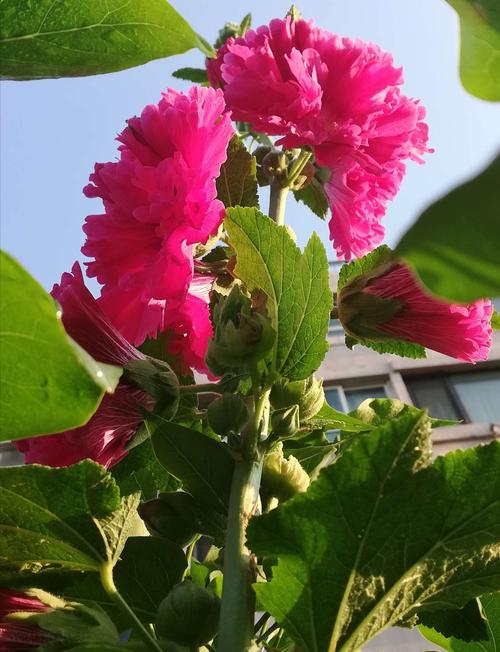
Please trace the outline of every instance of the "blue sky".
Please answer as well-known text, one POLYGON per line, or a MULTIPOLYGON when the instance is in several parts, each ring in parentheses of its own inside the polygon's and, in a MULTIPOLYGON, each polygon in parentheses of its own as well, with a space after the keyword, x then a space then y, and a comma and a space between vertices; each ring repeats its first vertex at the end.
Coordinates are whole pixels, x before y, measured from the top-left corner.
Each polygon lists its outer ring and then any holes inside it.
MULTIPOLYGON (((193 52, 118 73, 85 78, 3 83, 1 97, 1 246, 14 255, 48 289, 78 257, 83 240, 81 225, 86 214, 99 212, 99 202, 84 198, 81 191, 95 162, 113 160, 116 155, 115 135, 122 129, 127 118, 139 112, 145 104, 157 101, 161 90, 170 85, 180 89, 188 86, 170 76, 177 67, 202 65, 201 53, 193 52)), ((393 245, 426 205, 485 165, 497 149, 500 141, 500 112, 498 106, 471 97, 461 87, 458 78, 458 20, 453 10, 442 0, 352 0, 348 2, 309 0, 301 8, 305 16, 325 28, 343 35, 374 41, 393 54, 396 62, 405 68, 405 94, 420 98, 428 110, 431 144, 436 150, 422 167, 411 163, 400 194, 389 208, 385 221, 388 243, 393 245)), ((248 11, 252 11, 254 27, 287 12, 290 2, 262 2, 220 1, 207 5, 189 0, 174 0, 173 4, 198 31, 213 42, 218 30, 229 19, 240 19, 248 11)), ((299 244, 303 245, 314 228, 319 234, 333 257, 326 225, 291 200, 286 219, 297 232, 299 244)))

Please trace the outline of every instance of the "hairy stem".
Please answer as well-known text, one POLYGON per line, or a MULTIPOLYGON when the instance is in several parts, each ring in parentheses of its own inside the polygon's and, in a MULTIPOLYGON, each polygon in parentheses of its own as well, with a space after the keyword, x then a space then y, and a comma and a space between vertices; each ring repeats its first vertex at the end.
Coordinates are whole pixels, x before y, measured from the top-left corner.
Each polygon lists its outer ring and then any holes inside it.
POLYGON ((102 564, 100 572, 100 577, 103 588, 108 595, 117 605, 126 617, 130 624, 150 650, 157 652, 162 652, 162 649, 158 643, 153 637, 153 634, 145 627, 119 592, 114 582, 112 568, 111 564, 102 564))
POLYGON ((275 179, 270 186, 269 216, 279 225, 283 225, 284 221, 286 204, 286 200, 289 190, 289 186, 283 186, 281 179, 275 179))

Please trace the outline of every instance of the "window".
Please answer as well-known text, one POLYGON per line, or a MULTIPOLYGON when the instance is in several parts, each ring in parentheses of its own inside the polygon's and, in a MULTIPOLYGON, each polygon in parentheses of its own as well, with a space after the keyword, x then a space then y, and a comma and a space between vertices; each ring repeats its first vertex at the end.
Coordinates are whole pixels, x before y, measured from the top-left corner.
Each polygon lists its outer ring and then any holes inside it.
POLYGON ((330 337, 338 335, 342 335, 345 333, 344 332, 343 328, 338 319, 330 319, 329 324, 328 332, 328 336, 330 337))
POLYGON ((344 412, 349 412, 356 409, 366 398, 387 398, 387 393, 384 386, 373 386, 358 388, 344 388, 340 386, 335 387, 329 387, 325 388, 325 393, 326 399, 330 406, 337 410, 344 412))
POLYGON ((462 420, 469 422, 500 422, 500 370, 487 371, 412 379, 407 380, 407 384, 415 404, 419 407, 427 407, 431 416, 439 418, 462 420))

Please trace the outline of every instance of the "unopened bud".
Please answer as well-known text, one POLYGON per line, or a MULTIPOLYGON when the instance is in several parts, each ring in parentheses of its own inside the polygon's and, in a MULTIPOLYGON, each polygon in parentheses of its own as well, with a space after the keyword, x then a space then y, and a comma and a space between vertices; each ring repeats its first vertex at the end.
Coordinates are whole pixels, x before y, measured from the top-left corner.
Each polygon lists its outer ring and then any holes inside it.
POLYGON ((215 635, 217 631, 220 608, 220 600, 214 593, 190 581, 175 585, 167 596, 161 603, 158 610, 156 625, 157 632, 160 637, 192 648, 201 646, 209 642, 215 635))
POLYGON ((290 455, 287 460, 283 454, 283 445, 280 441, 264 458, 262 477, 264 487, 267 492, 281 501, 285 501, 297 494, 301 492, 306 491, 310 483, 310 479, 308 475, 302 467, 297 459, 290 455))
POLYGON ((166 362, 152 358, 146 358, 147 359, 132 360, 127 363, 124 368, 124 378, 138 386, 155 400, 158 408, 171 408, 173 414, 175 414, 179 399, 179 383, 176 375, 171 368, 166 362))
POLYGON ((282 379, 272 387, 270 397, 271 405, 276 409, 288 407, 297 404, 299 409, 300 422, 304 422, 310 419, 319 412, 325 402, 325 398, 322 383, 324 381, 316 379, 313 375, 304 380, 296 381, 289 381, 286 379, 282 379))
POLYGON ((294 435, 300 427, 299 405, 293 405, 293 406, 276 410, 272 414, 271 418, 272 432, 278 437, 286 438, 294 435))
POLYGON ((226 436, 232 433, 239 433, 247 422, 248 418, 248 410, 244 402, 240 396, 227 393, 212 402, 207 409, 207 416, 210 427, 221 436, 226 436))
POLYGON ((179 492, 161 493, 158 498, 143 503, 138 507, 139 514, 145 523, 149 532, 153 535, 168 539, 181 546, 186 545, 198 531, 198 520, 195 509, 195 502, 191 495, 185 492, 179 492))

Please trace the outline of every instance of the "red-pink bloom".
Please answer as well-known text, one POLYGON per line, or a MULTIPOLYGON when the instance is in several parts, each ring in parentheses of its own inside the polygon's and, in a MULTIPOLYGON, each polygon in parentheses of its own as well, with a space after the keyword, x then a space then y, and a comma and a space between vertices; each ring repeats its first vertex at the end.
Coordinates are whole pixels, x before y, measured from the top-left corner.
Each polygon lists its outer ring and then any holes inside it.
POLYGON ((9 615, 18 612, 40 613, 50 610, 45 604, 36 598, 14 590, 0 588, 0 652, 19 652, 36 648, 54 640, 54 636, 35 625, 22 622, 8 620, 9 615))
POLYGON ((198 305, 193 268, 194 245, 206 243, 209 237, 216 234, 224 216, 224 206, 216 197, 215 181, 226 158, 227 145, 233 133, 222 92, 207 88, 192 87, 186 95, 169 89, 157 104, 147 106, 139 117, 132 118, 118 139, 121 143, 118 161, 97 165, 84 192, 87 196, 103 198, 105 214, 88 216, 84 228, 88 238, 81 252, 95 260, 88 264, 88 273, 103 285, 99 303, 112 322, 127 339, 137 345, 170 327, 174 327, 180 338, 188 340, 177 346, 197 369, 203 370, 206 347, 205 327, 208 322, 208 305, 198 305), (190 340, 194 334, 204 335, 204 343, 190 340), (203 327, 196 321, 203 312, 203 327))
MULTIPOLYGON (((93 459, 107 468, 115 464, 126 455, 125 446, 143 420, 142 408, 152 408, 152 399, 139 389, 121 380, 114 393, 105 395, 97 411, 85 425, 62 433, 19 440, 14 443, 25 456, 26 463, 37 463, 53 466, 66 466, 87 458, 93 459)), ((63 325, 70 336, 98 361, 111 364, 124 365, 131 360, 144 358, 143 354, 128 343, 110 323, 85 285, 80 267, 76 262, 71 273, 63 274, 60 285, 55 285, 51 293, 61 306, 63 325)))
POLYGON ((399 87, 403 81, 401 69, 394 67, 392 57, 373 44, 341 37, 316 27, 313 22, 274 19, 269 25, 247 32, 244 37, 230 38, 219 51, 217 58, 208 62, 209 77, 213 85, 221 85, 234 119, 248 122, 258 131, 283 137, 277 142, 287 147, 312 146, 318 164, 330 168, 331 176, 325 187, 332 211, 330 234, 339 257, 349 259, 352 255, 361 256, 375 247, 382 239, 384 231, 380 221, 386 210, 386 204, 397 192, 405 172, 405 159, 422 162, 421 155, 427 151, 427 126, 423 121, 425 110, 418 102, 403 95, 399 87))
MULTIPOLYGON (((476 362, 487 359, 491 343, 492 328, 491 321, 493 310, 491 300, 481 299, 469 305, 458 305, 448 303, 431 295, 423 289, 410 269, 402 264, 396 264, 383 274, 368 281, 361 291, 382 299, 401 301, 401 307, 383 323, 372 321, 372 327, 377 329, 380 333, 398 339, 416 343, 449 356, 469 362, 476 362)), ((340 304, 339 315, 343 312, 340 304)), ((340 293, 340 303, 343 297, 340 293)))

